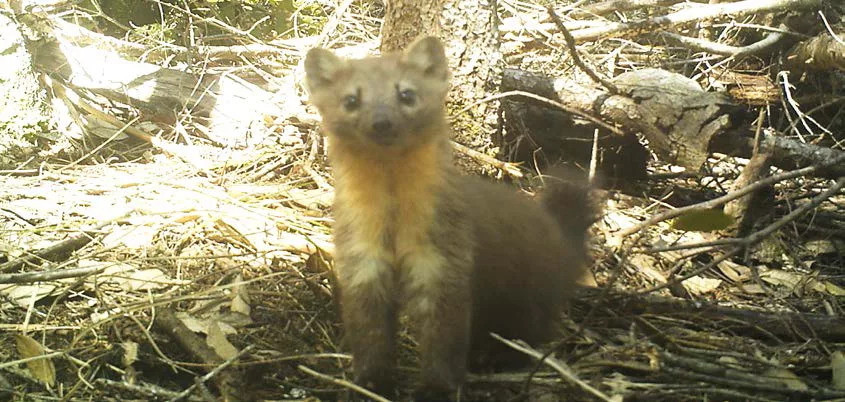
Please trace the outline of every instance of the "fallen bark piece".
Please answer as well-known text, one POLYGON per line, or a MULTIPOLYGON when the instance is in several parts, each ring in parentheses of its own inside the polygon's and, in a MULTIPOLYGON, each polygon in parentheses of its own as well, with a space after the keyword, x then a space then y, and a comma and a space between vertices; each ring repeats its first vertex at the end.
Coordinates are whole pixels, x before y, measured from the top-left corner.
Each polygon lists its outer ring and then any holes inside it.
POLYGON ((608 107, 604 109, 602 114, 610 117, 616 122, 639 131, 648 139, 652 150, 664 157, 666 161, 677 164, 691 170, 698 170, 706 160, 711 138, 716 134, 730 127, 730 120, 728 115, 724 113, 723 107, 731 104, 728 98, 721 94, 704 91, 695 81, 678 74, 659 69, 644 69, 622 74, 614 79, 618 87, 631 98, 617 99, 614 95, 607 100, 606 105, 625 105, 624 108, 608 107))

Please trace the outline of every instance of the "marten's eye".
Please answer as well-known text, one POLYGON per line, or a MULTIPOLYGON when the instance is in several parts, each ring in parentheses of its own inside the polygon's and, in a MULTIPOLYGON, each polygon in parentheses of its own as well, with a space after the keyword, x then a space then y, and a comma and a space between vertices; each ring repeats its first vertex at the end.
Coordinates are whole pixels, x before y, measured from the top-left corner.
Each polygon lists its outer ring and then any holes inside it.
POLYGON ((398 96, 401 103, 408 106, 413 106, 416 102, 417 98, 416 91, 409 89, 406 89, 399 91, 398 96))
POLYGON ((360 97, 356 94, 348 95, 343 98, 343 106, 345 110, 351 112, 357 110, 360 106, 360 97))

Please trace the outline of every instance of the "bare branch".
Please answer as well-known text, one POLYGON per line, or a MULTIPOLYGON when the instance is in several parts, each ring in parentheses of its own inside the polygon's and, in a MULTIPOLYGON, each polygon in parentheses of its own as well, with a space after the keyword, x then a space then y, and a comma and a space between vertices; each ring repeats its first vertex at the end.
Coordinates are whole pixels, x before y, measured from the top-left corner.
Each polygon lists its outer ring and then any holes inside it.
POLYGON ((694 50, 715 54, 736 57, 761 53, 771 48, 786 36, 782 33, 778 32, 771 32, 763 39, 747 46, 737 47, 709 41, 701 39, 688 37, 668 32, 661 32, 659 36, 669 41, 685 46, 694 50))
POLYGON ((654 32, 662 28, 695 21, 730 15, 736 17, 768 11, 816 7, 821 6, 822 0, 746 0, 732 3, 712 4, 704 5, 696 4, 677 12, 668 15, 655 17, 643 20, 629 22, 611 23, 603 26, 572 31, 572 35, 576 41, 592 41, 609 35, 628 36, 633 34, 654 32))
POLYGON ((716 207, 755 191, 760 188, 771 185, 777 182, 810 174, 821 168, 834 165, 845 162, 845 153, 837 158, 828 161, 820 165, 815 165, 804 168, 786 172, 766 178, 735 192, 729 193, 723 196, 700 203, 670 210, 652 217, 619 233, 618 237, 625 237, 637 232, 648 226, 682 215, 691 211, 699 211, 716 207))

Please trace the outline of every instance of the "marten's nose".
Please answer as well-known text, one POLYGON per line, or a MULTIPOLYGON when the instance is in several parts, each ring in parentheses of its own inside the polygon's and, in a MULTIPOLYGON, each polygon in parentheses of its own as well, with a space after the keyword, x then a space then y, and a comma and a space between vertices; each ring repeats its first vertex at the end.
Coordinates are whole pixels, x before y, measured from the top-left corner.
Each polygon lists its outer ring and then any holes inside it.
POLYGON ((392 131, 393 125, 391 121, 385 118, 383 118, 373 122, 372 127, 373 131, 378 132, 388 132, 392 131))
POLYGON ((373 141, 381 145, 390 145, 397 139, 397 128, 393 121, 388 114, 380 114, 375 115, 371 125, 370 136, 373 141))

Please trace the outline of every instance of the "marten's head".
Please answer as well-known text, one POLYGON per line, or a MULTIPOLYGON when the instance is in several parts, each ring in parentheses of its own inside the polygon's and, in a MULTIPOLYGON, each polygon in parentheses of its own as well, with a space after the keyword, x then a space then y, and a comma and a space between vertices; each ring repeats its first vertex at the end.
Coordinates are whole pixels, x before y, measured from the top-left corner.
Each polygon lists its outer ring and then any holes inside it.
POLYGON ((444 105, 449 86, 449 69, 443 45, 436 37, 425 37, 414 42, 403 52, 356 60, 342 59, 329 50, 316 48, 309 51, 305 59, 306 83, 311 102, 318 108, 323 120, 323 128, 332 136, 350 145, 399 150, 426 142, 444 133, 444 105))

